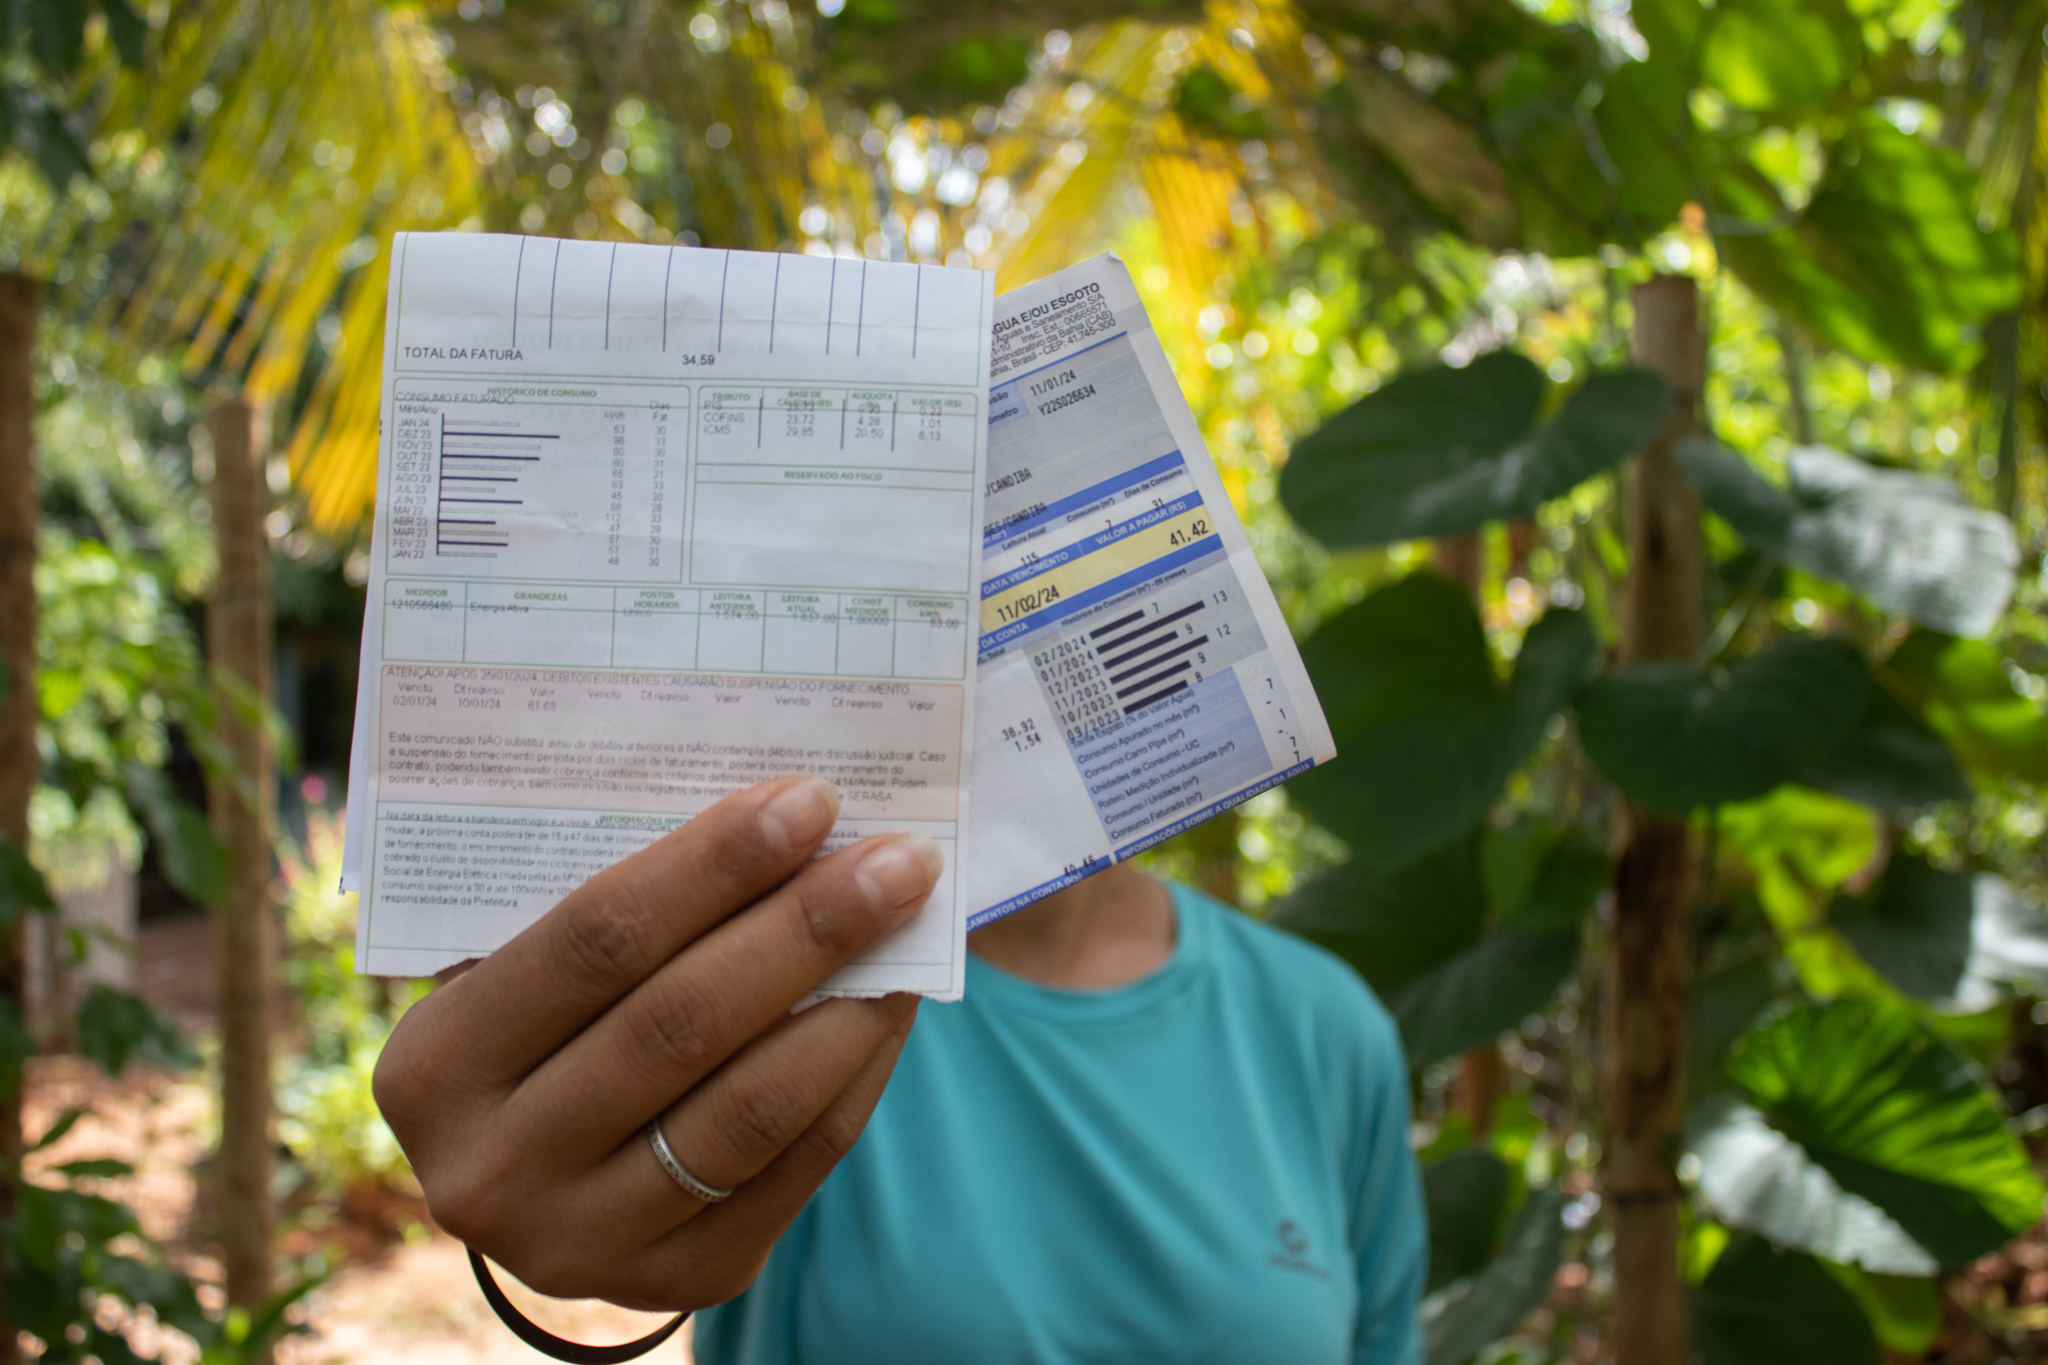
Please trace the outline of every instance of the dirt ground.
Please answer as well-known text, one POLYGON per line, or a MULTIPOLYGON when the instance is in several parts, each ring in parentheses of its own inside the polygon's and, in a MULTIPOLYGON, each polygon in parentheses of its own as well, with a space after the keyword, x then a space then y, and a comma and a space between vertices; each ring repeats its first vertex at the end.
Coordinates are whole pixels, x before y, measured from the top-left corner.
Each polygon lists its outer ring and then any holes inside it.
MULTIPOLYGON (((293 1258, 324 1254, 338 1269, 305 1301, 302 1332, 278 1350, 278 1365, 519 1365, 548 1359, 517 1340, 498 1322, 472 1279, 463 1246, 436 1229, 385 1209, 340 1211, 316 1231, 303 1225, 287 1231, 282 1250, 293 1258), (401 1239, 380 1230, 394 1222, 411 1228, 401 1239)), ((30 1060, 24 1096, 24 1125, 31 1142, 70 1108, 88 1104, 93 1112, 58 1143, 28 1159, 28 1174, 72 1161, 110 1157, 131 1163, 133 1175, 87 1184, 93 1191, 129 1204, 144 1228, 218 1302, 219 1265, 205 1238, 208 1208, 200 1173, 210 1143, 211 1105, 206 1089, 195 1081, 135 1070, 115 1083, 78 1057, 50 1056, 30 1060)), ((144 925, 141 991, 191 1033, 209 1028, 212 975, 205 920, 194 917, 144 925)), ((549 1301, 508 1282, 507 1292, 528 1316, 561 1336, 592 1343, 619 1342, 643 1335, 665 1319, 599 1304, 549 1301)), ((645 1360, 671 1364, 690 1361, 687 1328, 645 1360)), ((185 1365, 191 1355, 165 1343, 166 1365, 185 1365)), ((400 1212, 423 1216, 423 1207, 400 1212)))

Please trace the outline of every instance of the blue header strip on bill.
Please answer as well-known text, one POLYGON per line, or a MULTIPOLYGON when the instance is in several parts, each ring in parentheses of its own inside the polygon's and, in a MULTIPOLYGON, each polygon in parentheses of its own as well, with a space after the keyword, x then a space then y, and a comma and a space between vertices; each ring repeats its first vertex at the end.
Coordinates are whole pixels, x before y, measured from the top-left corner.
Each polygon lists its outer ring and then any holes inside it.
POLYGON ((984 534, 984 553, 1000 549, 1009 542, 1041 526, 1054 521, 1078 509, 1097 502, 1186 464, 1178 449, 1167 454, 1125 471, 1047 506, 1026 518, 990 525, 984 534))

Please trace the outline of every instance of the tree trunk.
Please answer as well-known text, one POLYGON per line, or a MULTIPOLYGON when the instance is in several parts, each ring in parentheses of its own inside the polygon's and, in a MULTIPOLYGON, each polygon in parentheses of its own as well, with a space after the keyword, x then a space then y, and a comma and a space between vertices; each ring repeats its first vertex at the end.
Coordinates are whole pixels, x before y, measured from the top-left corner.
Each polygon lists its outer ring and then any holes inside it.
MULTIPOLYGON (((211 815, 230 860, 228 892, 214 915, 221 1037, 222 1133, 218 1164, 218 1203, 228 1302, 253 1309, 271 1292, 271 1009, 275 992, 275 936, 269 893, 272 854, 268 832, 273 777, 269 747, 260 725, 239 714, 226 691, 217 691, 218 729, 237 769, 210 784, 211 815)), ((272 626, 266 531, 265 439, 261 414, 244 402, 216 399, 206 411, 216 459, 211 494, 220 572, 206 621, 209 663, 267 704, 271 689, 272 626)))
MULTIPOLYGON (((38 711, 34 690, 36 607, 33 583, 37 522, 33 445, 33 352, 41 290, 37 281, 12 272, 0 274, 0 671, 0 837, 25 851, 28 839, 28 807, 37 769, 36 735, 38 711)), ((15 1217, 15 1177, 23 1151, 20 1089, 0 1097, 0 1222, 15 1217)), ((19 1018, 24 1010, 23 925, 18 921, 0 939, 0 1007, 11 1007, 19 1018)), ((0 1264, 0 1365, 16 1365, 20 1358, 17 1331, 7 1310, 5 1267, 0 1264)))
MULTIPOLYGON (((1687 1347, 1686 1299, 1678 1258, 1680 1188, 1675 1169, 1684 1102, 1683 1054, 1690 912, 1699 873, 1687 821, 1658 817, 1630 804, 1622 809, 1618 832, 1622 845, 1604 984, 1605 1190, 1614 1243, 1614 1358, 1618 1365, 1684 1365, 1687 1347)), ((1696 430, 1704 360, 1696 284, 1688 277, 1660 276, 1634 288, 1633 363, 1661 374, 1673 388, 1674 410, 1664 429, 1637 460, 1629 488, 1630 575, 1623 609, 1621 663, 1691 659, 1701 637, 1702 551, 1699 497, 1678 470, 1673 451, 1676 441, 1696 430)))

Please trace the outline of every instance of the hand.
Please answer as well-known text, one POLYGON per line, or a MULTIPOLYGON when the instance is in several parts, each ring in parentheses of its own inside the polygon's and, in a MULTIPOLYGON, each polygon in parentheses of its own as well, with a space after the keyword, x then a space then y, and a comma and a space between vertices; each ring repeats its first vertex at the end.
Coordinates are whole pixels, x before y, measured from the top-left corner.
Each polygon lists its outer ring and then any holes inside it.
POLYGON ((723 801, 660 841, 591 879, 525 932, 409 1011, 388 1041, 374 1075, 374 1096, 418 1175, 436 1223, 547 1296, 602 1299, 640 1310, 697 1309, 730 1300, 753 1282, 774 1243, 864 1128, 914 1021, 916 997, 826 1001, 793 1017, 788 1011, 837 968, 910 919, 932 890, 943 863, 931 842, 902 834, 868 840, 805 866, 837 818, 837 795, 824 782, 794 777, 762 784, 723 801), (671 1149, 697 1179, 737 1193, 714 1206, 689 1195, 658 1165, 644 1130, 659 1115, 671 1149))

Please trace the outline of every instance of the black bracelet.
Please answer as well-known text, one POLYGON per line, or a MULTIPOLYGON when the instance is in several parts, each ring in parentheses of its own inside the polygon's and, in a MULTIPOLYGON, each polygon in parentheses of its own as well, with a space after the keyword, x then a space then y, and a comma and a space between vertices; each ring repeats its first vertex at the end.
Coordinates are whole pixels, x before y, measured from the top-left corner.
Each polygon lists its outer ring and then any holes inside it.
POLYGON ((691 1315, 685 1311, 653 1332, 639 1339, 615 1345, 592 1345, 573 1342, 553 1335, 526 1318, 510 1301, 492 1275, 483 1257, 473 1250, 466 1248, 474 1273, 487 1301, 504 1324, 528 1346, 556 1360, 573 1365, 620 1365, 644 1355, 671 1338, 691 1315))

